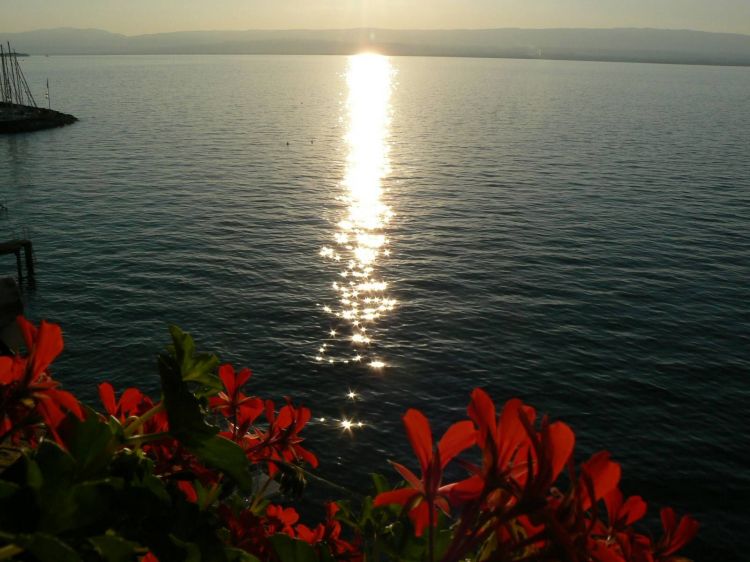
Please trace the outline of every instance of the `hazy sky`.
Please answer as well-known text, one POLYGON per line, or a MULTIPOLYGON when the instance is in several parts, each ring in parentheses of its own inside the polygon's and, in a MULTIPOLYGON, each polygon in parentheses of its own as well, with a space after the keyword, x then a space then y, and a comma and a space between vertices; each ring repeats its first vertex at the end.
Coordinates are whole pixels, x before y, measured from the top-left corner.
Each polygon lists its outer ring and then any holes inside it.
POLYGON ((0 0, 0 31, 10 32, 53 27, 93 27, 130 35, 135 34, 185 30, 323 28, 359 27, 418 28, 558 27, 650 27, 730 32, 750 34, 750 0, 0 0))

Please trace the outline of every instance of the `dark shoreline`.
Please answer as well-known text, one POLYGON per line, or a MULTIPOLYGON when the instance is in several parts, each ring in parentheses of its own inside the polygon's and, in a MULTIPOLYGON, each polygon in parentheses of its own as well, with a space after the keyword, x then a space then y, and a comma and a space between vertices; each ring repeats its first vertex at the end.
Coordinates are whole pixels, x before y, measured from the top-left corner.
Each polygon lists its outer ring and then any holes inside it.
POLYGON ((13 134, 47 129, 65 126, 76 122, 77 118, 72 115, 59 112, 54 110, 0 102, 0 134, 13 134))

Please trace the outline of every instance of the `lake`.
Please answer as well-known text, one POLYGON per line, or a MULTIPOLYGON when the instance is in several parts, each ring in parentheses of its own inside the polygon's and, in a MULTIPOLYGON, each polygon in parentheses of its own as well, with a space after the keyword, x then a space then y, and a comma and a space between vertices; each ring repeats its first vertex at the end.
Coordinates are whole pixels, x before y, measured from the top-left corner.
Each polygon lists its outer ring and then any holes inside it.
MULTIPOLYGON (((49 77, 52 107, 78 116, 81 122, 62 129, 0 138, 0 200, 9 210, 0 216, 2 238, 26 233, 35 242, 37 289, 28 293, 28 315, 61 323, 67 348, 54 367, 58 378, 93 404, 99 380, 158 390, 155 356, 168 341, 167 324, 176 323, 193 334, 202 348, 254 371, 251 391, 281 401, 286 394, 314 410, 307 443, 321 458, 321 474, 352 488, 362 486, 374 469, 395 478, 386 458, 414 463, 399 417, 410 406, 420 407, 440 432, 464 414, 471 388, 482 385, 500 403, 516 395, 574 427, 579 460, 604 447, 623 463, 623 490, 698 516, 704 526, 690 554, 700 561, 742 560, 750 547, 745 531, 750 523, 750 442, 747 431, 750 370, 750 72, 745 68, 524 60, 295 56, 74 56, 24 58, 22 67, 41 106, 49 77)), ((14 274, 15 263, 10 255, 0 262, 0 273, 14 274)))

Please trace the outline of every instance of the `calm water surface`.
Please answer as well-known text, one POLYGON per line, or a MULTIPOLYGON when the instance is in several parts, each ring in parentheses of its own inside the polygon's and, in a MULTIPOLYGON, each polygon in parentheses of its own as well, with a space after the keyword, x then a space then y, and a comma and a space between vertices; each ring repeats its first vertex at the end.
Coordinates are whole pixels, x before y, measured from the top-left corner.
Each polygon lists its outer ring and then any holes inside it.
MULTIPOLYGON (((624 490, 695 513, 705 525, 692 555, 701 560, 746 560, 750 496, 747 414, 750 395, 750 74, 747 69, 602 63, 418 58, 121 56, 28 58, 22 63, 38 99, 49 76, 53 105, 82 119, 69 128, 0 139, 0 199, 10 210, 0 217, 2 237, 28 232, 37 249, 38 289, 28 294, 29 315, 63 323, 67 349, 55 368, 61 380, 93 402, 95 380, 158 389, 154 356, 167 341, 167 323, 177 323, 225 360, 254 368, 253 389, 265 397, 291 396, 315 410, 309 441, 322 460, 321 473, 353 488, 362 485, 371 469, 389 473, 386 457, 411 457, 398 417, 409 405, 423 408, 439 431, 463 414, 472 387, 485 386, 499 402, 516 395, 570 423, 578 434, 579 456, 607 447, 624 464, 624 490)), ((0 272, 14 272, 13 259, 4 259, 0 272)))

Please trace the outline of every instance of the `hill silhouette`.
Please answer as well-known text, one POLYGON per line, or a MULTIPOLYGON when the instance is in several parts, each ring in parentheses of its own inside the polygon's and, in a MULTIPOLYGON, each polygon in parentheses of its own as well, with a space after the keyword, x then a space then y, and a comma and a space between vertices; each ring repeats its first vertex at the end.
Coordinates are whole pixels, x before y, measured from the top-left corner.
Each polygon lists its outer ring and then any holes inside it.
POLYGON ((729 65, 750 65, 750 35, 703 32, 699 31, 625 28, 619 29, 516 29, 452 30, 400 30, 367 28, 334 30, 296 30, 194 31, 128 36, 95 29, 58 28, 17 33, 0 33, 0 40, 11 42, 17 50, 35 55, 46 54, 348 54, 370 49, 392 55, 491 57, 561 59, 729 65))

